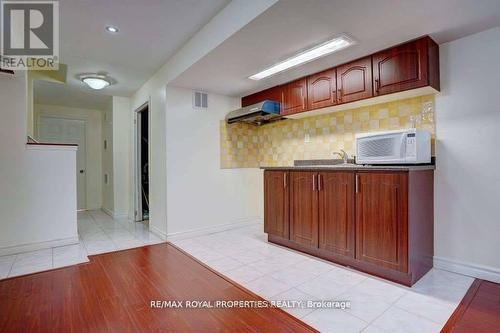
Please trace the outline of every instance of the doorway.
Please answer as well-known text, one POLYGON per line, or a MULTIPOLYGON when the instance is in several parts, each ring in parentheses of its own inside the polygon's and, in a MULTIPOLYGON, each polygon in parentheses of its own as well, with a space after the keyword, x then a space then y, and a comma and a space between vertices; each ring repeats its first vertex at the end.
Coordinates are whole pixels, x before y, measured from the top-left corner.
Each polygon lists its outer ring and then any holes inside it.
POLYGON ((83 210, 87 209, 86 202, 86 137, 85 133, 86 129, 86 121, 82 120, 68 119, 44 116, 41 116, 39 124, 39 140, 44 143, 54 143, 77 144, 78 148, 76 156, 77 199, 77 210, 83 210))
POLYGON ((136 147, 135 162, 136 175, 135 212, 135 221, 142 221, 149 220, 149 169, 149 157, 150 153, 149 140, 150 127, 149 116, 149 111, 148 104, 145 104, 136 111, 135 121, 136 127, 135 131, 136 135, 135 143, 136 147))

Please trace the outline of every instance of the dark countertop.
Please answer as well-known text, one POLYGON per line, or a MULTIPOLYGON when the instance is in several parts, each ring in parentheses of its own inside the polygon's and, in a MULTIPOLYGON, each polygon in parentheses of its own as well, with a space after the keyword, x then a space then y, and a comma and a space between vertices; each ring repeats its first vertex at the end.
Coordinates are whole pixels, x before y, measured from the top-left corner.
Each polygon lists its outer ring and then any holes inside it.
POLYGON ((261 167, 261 169, 268 170, 286 170, 309 171, 315 171, 319 170, 328 171, 340 171, 344 170, 351 171, 367 170, 382 171, 410 171, 431 170, 435 170, 435 165, 429 164, 431 165, 356 165, 354 164, 345 166, 343 165, 315 165, 287 166, 279 166, 261 167))

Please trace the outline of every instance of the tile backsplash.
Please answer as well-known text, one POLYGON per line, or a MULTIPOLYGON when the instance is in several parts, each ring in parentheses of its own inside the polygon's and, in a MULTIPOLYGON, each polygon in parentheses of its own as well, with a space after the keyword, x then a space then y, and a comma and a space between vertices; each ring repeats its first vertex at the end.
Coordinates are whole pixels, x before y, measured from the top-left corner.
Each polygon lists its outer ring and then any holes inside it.
MULTIPOLYGON (((220 126, 221 168, 250 168, 264 166, 286 166, 293 165, 293 160, 304 159, 331 159, 333 151, 346 150, 351 157, 354 153, 355 134, 359 133, 408 128, 414 126, 429 130, 434 138, 435 134, 434 111, 434 94, 353 109, 299 119, 289 119, 260 127, 239 123, 229 125, 222 121, 220 126)), ((434 139, 431 148, 434 155, 434 139)))

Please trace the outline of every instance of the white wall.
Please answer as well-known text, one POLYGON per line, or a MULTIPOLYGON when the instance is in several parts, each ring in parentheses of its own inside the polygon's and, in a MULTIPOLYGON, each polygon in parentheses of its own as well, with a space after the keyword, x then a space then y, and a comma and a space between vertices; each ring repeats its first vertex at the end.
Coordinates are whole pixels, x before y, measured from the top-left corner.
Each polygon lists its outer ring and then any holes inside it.
POLYGON ((132 198, 133 173, 132 172, 132 152, 133 128, 132 123, 133 119, 130 112, 130 99, 126 97, 113 97, 112 116, 112 123, 113 137, 112 141, 113 165, 113 197, 114 203, 113 212, 115 217, 132 217, 132 210, 133 204, 131 204, 132 198))
POLYGON ((112 99, 110 99, 109 103, 102 114, 102 145, 104 144, 104 140, 106 140, 106 148, 102 147, 102 173, 101 177, 103 186, 102 187, 102 207, 108 214, 113 215, 114 209, 113 173, 113 106, 112 99), (104 180, 107 174, 107 184, 104 180))
POLYGON ((500 67, 498 63, 500 56, 500 27, 464 38, 440 46, 441 74, 441 95, 436 98, 437 168, 435 178, 435 266, 500 281, 500 220, 498 214, 500 195, 500 175, 498 171, 500 163, 500 67))
POLYGON ((39 132, 39 125, 40 117, 45 116, 69 119, 85 120, 86 124, 86 190, 86 199, 87 209, 100 209, 102 205, 102 135, 101 125, 102 110, 97 110, 50 105, 46 105, 34 104, 35 128, 36 137, 38 138, 39 132))
POLYGON ((45 148, 31 150, 27 149, 27 85, 25 75, 15 78, 0 76, 0 99, 2 103, 0 110, 1 119, 0 126, 0 255, 59 245, 74 243, 78 241, 76 218, 76 150, 45 148))
POLYGON ((239 99, 209 93, 209 108, 205 110, 195 110, 192 106, 192 90, 168 86, 166 95, 167 109, 167 209, 167 235, 173 235, 191 230, 216 227, 226 224, 254 221, 263 217, 263 186, 262 171, 258 169, 220 169, 220 122, 228 112, 240 106, 239 99))
MULTIPOLYGON (((275 3, 278 0, 257 0, 253 1, 239 0, 233 0, 203 28, 194 36, 149 79, 131 98, 131 113, 146 102, 150 102, 149 108, 151 121, 150 148, 151 153, 150 168, 150 229, 163 236, 167 233, 167 189, 169 185, 167 180, 166 133, 175 128, 175 123, 166 124, 166 85, 196 62, 275 3)), ((199 221, 199 226, 203 226, 204 221, 199 221)), ((198 130, 192 126, 191 130, 198 130)))
POLYGON ((126 97, 112 97, 111 101, 102 114, 103 140, 107 140, 107 148, 102 150, 102 174, 103 184, 102 189, 103 203, 102 207, 105 212, 116 218, 133 218, 133 168, 132 164, 133 156, 133 118, 130 112, 130 99, 126 97), (107 184, 104 182, 105 174, 109 175, 107 184))

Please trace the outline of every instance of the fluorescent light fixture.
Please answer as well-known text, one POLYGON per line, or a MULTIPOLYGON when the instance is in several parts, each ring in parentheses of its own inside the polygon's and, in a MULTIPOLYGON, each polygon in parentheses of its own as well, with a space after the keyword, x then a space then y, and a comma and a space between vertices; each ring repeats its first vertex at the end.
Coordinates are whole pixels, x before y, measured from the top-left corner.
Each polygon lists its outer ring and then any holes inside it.
POLYGON ((108 26, 106 27, 106 31, 107 31, 111 33, 117 33, 119 29, 117 27, 113 26, 108 26))
POLYGON ((291 68, 311 61, 345 48, 355 44, 354 40, 345 35, 342 35, 337 37, 298 54, 269 68, 249 77, 249 79, 256 80, 260 80, 291 68))
POLYGON ((81 76, 80 75, 80 80, 86 84, 91 88, 96 90, 100 90, 110 85, 110 81, 105 75, 97 74, 86 74, 81 76))

